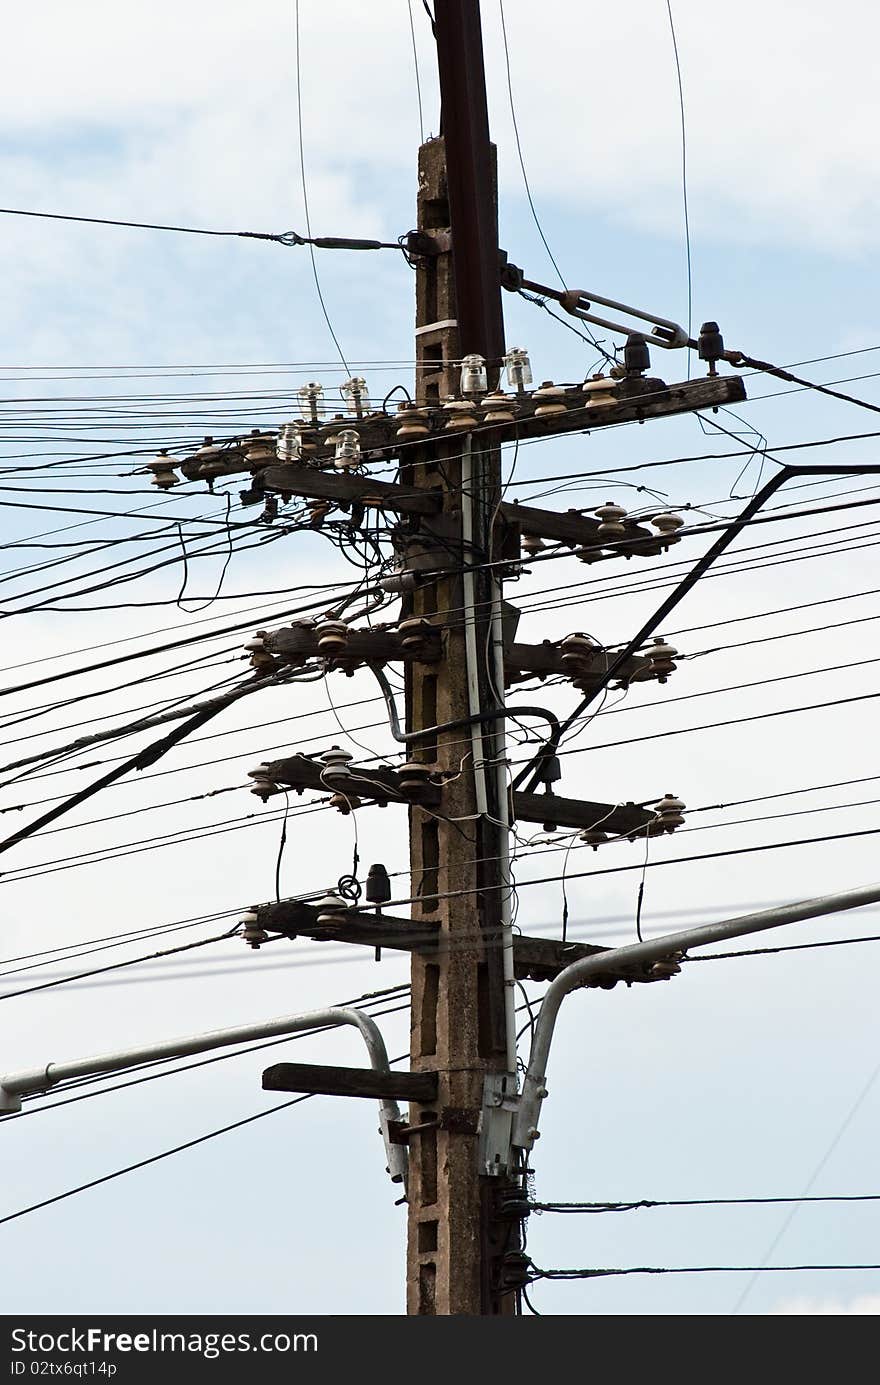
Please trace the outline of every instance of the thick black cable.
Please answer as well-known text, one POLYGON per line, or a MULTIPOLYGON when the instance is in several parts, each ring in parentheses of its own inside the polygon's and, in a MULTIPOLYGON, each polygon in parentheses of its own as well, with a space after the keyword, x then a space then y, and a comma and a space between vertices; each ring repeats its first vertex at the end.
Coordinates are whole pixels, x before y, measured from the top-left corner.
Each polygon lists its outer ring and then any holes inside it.
POLYGON ((399 243, 335 237, 304 237, 293 231, 282 233, 263 233, 251 231, 233 231, 199 228, 167 224, 145 223, 123 220, 61 214, 18 209, 0 208, 0 214, 109 226, 142 229, 218 237, 255 239, 277 243, 287 247, 296 246, 316 246, 320 248, 337 248, 358 250, 377 249, 400 249, 399 243))
MULTIPOLYGON (((740 531, 741 526, 755 515, 763 505, 791 476, 815 470, 786 465, 759 490, 737 518, 718 538, 621 651, 611 661, 596 686, 590 690, 561 726, 560 734, 550 738, 546 746, 513 781, 514 789, 528 777, 530 789, 539 782, 543 761, 547 753, 555 753, 562 735, 611 681, 625 663, 657 629, 666 617, 692 589, 716 559, 729 545, 740 531)), ((839 474, 842 469, 829 467, 828 472, 839 474)), ((865 471, 880 470, 870 465, 865 471)), ((851 474, 851 469, 843 469, 844 474, 851 474)))
MULTIPOLYGON (((729 726, 745 724, 749 722, 765 720, 799 713, 825 709, 845 704, 871 700, 880 697, 880 693, 872 693, 852 696, 844 699, 837 698, 815 704, 807 704, 800 706, 779 709, 775 711, 760 713, 708 723, 682 727, 638 737, 629 737, 625 740, 602 743, 574 748, 565 748, 560 750, 560 755, 573 755, 631 744, 641 741, 653 740, 708 730, 714 730, 729 726)), ((231 755, 206 762, 200 762, 191 766, 182 766, 172 771, 165 771, 159 773, 180 773, 225 762, 232 758, 237 758, 245 752, 236 752, 231 755)), ((195 738, 194 743, 200 743, 257 729, 256 727, 244 727, 233 730, 195 738)), ((291 749, 298 745, 304 744, 315 737, 311 736, 304 741, 284 743, 280 746, 259 748, 265 753, 279 749, 291 749)), ((55 769, 33 775, 34 780, 54 776, 65 771, 55 769)), ((112 762, 113 757, 104 760, 92 761, 78 768, 82 769, 112 762)), ((375 729, 382 726, 381 721, 354 727, 353 730, 375 729)), ((676 702, 688 700, 696 694, 669 700, 665 705, 674 706, 676 702)), ((513 707, 510 714, 515 714, 523 709, 527 712, 532 710, 513 707)), ((278 724, 291 720, 297 718, 280 718, 278 724)), ((584 719, 585 726, 592 718, 588 717, 584 719)), ((481 715, 480 720, 492 719, 481 715)), ((732 688, 717 691, 730 691, 736 688, 732 688)), ((380 758, 387 760, 387 755, 380 758)), ((856 779, 851 782, 862 782, 856 779)), ((146 776, 150 778, 159 776, 146 776)), ((42 801, 54 801, 50 799, 42 801)), ((746 802, 753 800, 742 800, 746 802)))
POLYGON ((813 1271, 818 1272, 880 1270, 880 1264, 797 1264, 793 1265, 776 1265, 748 1266, 740 1265, 665 1267, 641 1266, 622 1268, 565 1269, 548 1270, 540 1269, 533 1265, 530 1271, 530 1282, 541 1280, 584 1280, 598 1278, 637 1275, 675 1275, 729 1273, 759 1273, 813 1271))
MULTIPOLYGON (((81 597, 102 592, 137 581, 151 574, 177 565, 179 561, 177 540, 155 548, 152 554, 131 556, 98 570, 98 575, 117 568, 130 568, 141 556, 154 557, 163 552, 172 552, 171 556, 132 571, 123 572, 105 581, 100 581, 71 592, 57 593, 45 599, 45 592, 57 587, 63 587, 92 574, 76 574, 25 592, 16 593, 12 600, 20 600, 27 596, 41 594, 44 598, 29 605, 0 611, 0 618, 10 618, 40 611, 67 611, 78 612, 109 608, 77 605, 68 607, 55 604, 60 601, 76 601, 81 597)), ((206 545, 190 556, 206 557, 225 549, 231 537, 224 534, 219 545, 215 542, 219 535, 206 536, 206 545)), ((268 537, 251 530, 251 534, 239 534, 238 552, 245 552, 266 542, 268 537)), ((109 609, 117 609, 125 605, 138 607, 166 605, 179 606, 179 598, 175 596, 151 601, 119 603, 109 609)), ((219 589, 214 596, 193 598, 212 602, 218 599, 241 599, 263 593, 242 593, 230 598, 221 598, 219 589)), ((270 542, 283 536, 280 532, 269 537, 270 542)))
MULTIPOLYGON (((655 631, 669 612, 686 596, 716 559, 730 544, 739 532, 736 521, 717 539, 637 633, 609 663, 596 688, 590 690, 562 724, 560 734, 548 740, 546 747, 513 780, 514 790, 527 778, 529 789, 539 782, 545 755, 555 753, 562 735, 611 681, 629 659, 655 631)), ((768 498, 788 479, 790 468, 784 468, 761 488, 738 516, 740 526, 755 515, 768 498)))
MULTIPOLYGON (((633 737, 620 741, 602 743, 570 749, 560 748, 557 753, 561 755, 589 753, 593 751, 650 740, 656 740, 678 735, 685 735, 706 730, 712 730, 806 712, 853 704, 873 700, 880 698, 880 692, 827 700, 823 702, 722 720, 717 722, 683 727, 665 732, 655 732, 650 735, 633 737)), ((682 696, 681 701, 688 700, 682 696)))
POLYGON ((741 950, 724 953, 716 953, 686 957, 682 960, 689 962, 697 962, 734 959, 733 958, 775 954, 871 942, 880 942, 880 935, 868 935, 841 939, 824 940, 817 942, 776 946, 741 950))
POLYGON ((880 413, 880 406, 833 389, 827 386, 808 381, 780 367, 768 362, 759 360, 738 351, 726 353, 738 367, 747 366, 756 371, 768 374, 808 390, 814 391, 865 409, 872 412, 880 413))
POLYGON ((0 1217, 0 1225, 11 1222, 30 1213, 58 1203, 87 1190, 105 1184, 131 1172, 150 1166, 166 1158, 197 1146, 219 1136, 253 1123, 258 1120, 311 1098, 315 1094, 307 1093, 239 1120, 134 1163, 18 1210, 0 1217))
MULTIPOLYGON (((820 836, 773 843, 767 843, 659 860, 649 861, 646 867, 641 863, 570 873, 568 879, 590 878, 628 872, 633 870, 656 869, 711 860, 715 860, 837 841, 880 835, 880 827, 842 833, 825 834, 820 836)), ((421 904, 429 900, 441 900, 467 897, 479 891, 463 889, 433 892, 387 901, 385 908, 393 908, 415 903, 421 904)), ((559 883, 558 875, 521 880, 516 887, 521 890, 527 887, 559 883)), ((489 884, 482 887, 483 892, 507 887, 489 884)))
POLYGON ((43 814, 27 826, 0 841, 0 855, 113 783, 131 770, 139 770, 149 767, 190 734, 229 706, 236 699, 231 693, 229 698, 221 700, 201 710, 167 735, 139 752, 54 808, 43 814))
MULTIPOLYGON (((79 982, 80 990, 92 987, 111 988, 127 984, 143 984, 216 979, 235 975, 254 977, 253 964, 218 961, 212 966, 190 971, 176 970, 145 976, 140 974, 119 978, 79 982)), ((275 965, 273 973, 283 970, 360 963, 366 961, 372 945, 365 943, 363 952, 339 942, 329 956, 322 950, 311 947, 275 965)), ((470 949, 480 940, 478 933, 459 938, 449 951, 454 952, 470 949)), ((411 940, 414 944, 435 942, 435 936, 414 931, 411 940)), ((611 947, 611 942, 600 943, 591 935, 583 935, 574 940, 605 948, 611 947)), ((880 938, 867 937, 841 940, 841 944, 880 941, 880 938)), ((836 945, 838 940, 828 940, 812 945, 818 948, 836 945)), ((406 956, 400 953, 393 953, 395 962, 405 964, 406 956)), ((487 943, 492 949, 502 946, 499 940, 487 943)), ((711 956, 704 958, 685 958, 681 960, 713 960, 711 956)), ((60 984, 66 984, 68 977, 58 978, 60 984)), ((271 940, 281 942, 283 934, 271 940)), ((534 930, 538 935, 548 930, 534 930)))
POLYGON ((209 938, 183 944, 153 953, 112 963, 102 967, 39 983, 16 991, 6 992, 0 995, 0 1002, 53 988, 60 985, 128 967, 205 947, 211 944, 229 939, 238 932, 240 924, 236 923, 232 929, 209 938))
MULTIPOLYGON (((234 623, 209 632, 202 633, 112 658, 21 684, 0 688, 0 698, 21 692, 27 692, 42 686, 162 653, 228 634, 251 628, 255 623, 254 619, 234 623)), ((316 595, 315 600, 304 606, 300 606, 273 613, 272 619, 277 620, 289 615, 301 614, 315 609, 324 598, 316 595)), ((337 590, 350 584, 342 582, 322 584, 325 590, 337 590)), ((304 585, 299 590, 321 590, 314 584, 304 585)))
POLYGON ((0 1218, 0 1226, 30 1213, 55 1204, 79 1193, 114 1180, 126 1174, 151 1165, 171 1156, 203 1144, 209 1140, 251 1124, 265 1117, 314 1097, 314 1093, 306 1093, 272 1107, 219 1128, 169 1149, 72 1188, 0 1218))
POLYGON ((631 1201, 603 1202, 530 1202, 530 1210, 565 1214, 582 1212, 586 1214, 662 1208, 796 1204, 850 1203, 880 1201, 880 1194, 846 1194, 842 1195, 821 1195, 792 1197, 782 1196, 688 1199, 640 1199, 631 1201))
POLYGON ((167 934, 201 926, 205 923, 232 916, 241 911, 229 910, 187 921, 162 925, 154 925, 117 934, 105 935, 100 938, 75 941, 44 950, 2 959, 0 966, 12 962, 22 962, 21 966, 11 966, 0 972, 0 978, 78 961, 83 957, 121 948, 163 937, 167 934))

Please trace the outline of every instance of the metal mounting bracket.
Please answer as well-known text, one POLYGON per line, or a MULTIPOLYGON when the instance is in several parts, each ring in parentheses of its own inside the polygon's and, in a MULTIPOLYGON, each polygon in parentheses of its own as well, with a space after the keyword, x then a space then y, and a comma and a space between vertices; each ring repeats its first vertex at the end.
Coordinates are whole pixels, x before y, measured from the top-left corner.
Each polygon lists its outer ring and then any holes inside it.
POLYGON ((479 1169, 481 1173, 495 1177, 505 1176, 511 1171, 514 1161, 512 1142, 513 1123, 519 1104, 516 1075, 509 1073, 492 1072, 485 1075, 478 1152, 479 1169))

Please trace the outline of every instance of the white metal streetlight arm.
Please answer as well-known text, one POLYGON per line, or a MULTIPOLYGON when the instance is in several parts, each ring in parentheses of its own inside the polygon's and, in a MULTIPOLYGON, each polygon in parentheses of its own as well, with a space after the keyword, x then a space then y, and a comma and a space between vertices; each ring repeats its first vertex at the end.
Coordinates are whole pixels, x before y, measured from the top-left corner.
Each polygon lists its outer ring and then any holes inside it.
POLYGON ((537 1128, 542 1102, 546 1094, 546 1072, 551 1042, 562 1001, 570 992, 587 984, 591 977, 610 970, 618 974, 621 968, 642 966, 698 946, 702 946, 800 921, 880 902, 880 884, 872 884, 857 889, 790 904, 720 922, 665 935, 648 941, 610 950, 581 960, 564 969, 548 987, 536 1022, 528 1066, 513 1125, 512 1145, 529 1150, 538 1136, 537 1128))
MULTIPOLYGON (((371 1017, 355 1007, 336 1007, 301 1015, 285 1016, 257 1023, 176 1038, 137 1048, 110 1052, 65 1063, 54 1063, 5 1075, 0 1080, 0 1114, 20 1111, 22 1096, 49 1090, 60 1083, 76 1078, 120 1071, 147 1062, 191 1055, 226 1046, 321 1028, 350 1025, 358 1029, 365 1042, 373 1070, 385 1073, 391 1071, 386 1048, 380 1029, 371 1017)), ((402 1119, 397 1102, 389 1097, 380 1101, 381 1132, 385 1142, 389 1172, 394 1182, 404 1182, 406 1173, 406 1148, 390 1141, 389 1125, 402 1119)))

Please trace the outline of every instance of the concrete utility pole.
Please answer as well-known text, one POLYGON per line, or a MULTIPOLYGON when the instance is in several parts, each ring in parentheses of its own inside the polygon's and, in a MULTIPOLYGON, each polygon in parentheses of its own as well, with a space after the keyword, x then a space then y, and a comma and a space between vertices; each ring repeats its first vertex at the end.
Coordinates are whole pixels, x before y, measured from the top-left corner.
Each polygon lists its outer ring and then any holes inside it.
MULTIPOLYGON (((444 578, 418 587, 409 613, 443 625, 440 663, 413 663, 407 677, 407 732, 457 720, 459 728, 414 742, 416 758, 458 776, 445 786, 442 819, 414 805, 410 810, 411 894, 426 898, 413 912, 439 927, 440 947, 434 961, 413 955, 411 1068, 438 1072, 437 1105, 411 1108, 407 1304, 409 1314, 512 1314, 515 1294, 503 1291, 498 1251, 507 1240, 510 1224, 500 1224, 496 1209, 507 1185, 479 1173, 477 1133, 486 1071, 506 1072, 509 1065, 501 933, 505 894, 499 872, 507 853, 506 794, 499 800, 494 760, 503 755, 503 720, 483 724, 471 745, 466 721, 477 711, 495 708, 503 691, 490 676, 490 614, 494 584, 484 568, 466 578, 462 570, 486 560, 491 543, 490 526, 500 495, 500 452, 495 447, 469 452, 462 430, 410 449, 400 478, 407 485, 439 491, 443 499, 436 532, 456 556, 444 578), (446 891, 467 891, 445 899, 446 891)), ((496 383, 504 346, 498 247, 494 149, 489 140, 479 7, 473 0, 440 0, 435 9, 444 137, 424 143, 419 154, 418 230, 433 239, 432 251, 417 262, 416 403, 436 406, 459 392, 460 357, 474 352, 487 360, 490 387, 496 383)))
MULTIPOLYGON (((369 668, 381 684, 394 738, 407 746, 407 763, 359 770, 340 747, 263 762, 250 772, 256 795, 334 789, 330 802, 345 813, 371 805, 408 805, 412 917, 375 911, 381 892, 351 906, 335 891, 315 903, 292 899, 254 907, 243 919, 244 939, 257 948, 274 932, 412 953, 411 1071, 400 1075, 279 1063, 263 1076, 268 1089, 409 1100, 409 1120, 386 1123, 388 1143, 408 1150, 407 1311, 413 1315, 513 1315, 527 1269, 522 1249, 522 1149, 510 1140, 516 1105, 515 978, 551 981, 571 963, 603 950, 562 940, 513 936, 508 849, 511 818, 633 838, 671 830, 682 821, 678 799, 600 804, 553 794, 555 745, 566 728, 547 707, 517 703, 517 716, 537 717, 548 729, 542 748, 509 787, 505 747, 505 686, 536 676, 565 677, 587 697, 610 683, 608 653, 582 634, 529 646, 505 637, 500 573, 551 540, 587 562, 666 553, 683 521, 663 511, 636 519, 611 503, 591 516, 502 501, 500 439, 534 440, 737 402, 746 396, 741 380, 716 374, 672 385, 652 376, 644 336, 631 336, 615 375, 529 391, 530 371, 509 395, 497 389, 505 348, 500 289, 522 286, 556 299, 571 315, 609 327, 580 290, 560 293, 527 279, 498 252, 495 154, 489 135, 478 0, 437 0, 435 11, 443 133, 419 149, 418 228, 404 239, 416 272, 416 397, 392 412, 385 408, 323 418, 315 400, 277 435, 259 430, 180 464, 188 479, 251 472, 253 491, 306 502, 316 529, 337 509, 356 530, 377 506, 391 523, 398 570, 381 574, 381 588, 401 595, 401 614, 390 624, 362 626, 344 605, 321 620, 258 633, 247 646, 259 678, 369 668), (382 669, 394 661, 405 668, 406 723, 401 732, 393 691, 382 669), (367 462, 397 461, 398 481, 369 474, 367 462)), ((610 668, 622 686, 668 676, 674 651, 660 641, 642 649, 643 632, 610 668)), ((669 348, 689 344, 684 329, 603 297, 596 301, 654 324, 653 342, 669 348)), ((630 968, 620 976, 611 965, 587 984, 656 980, 656 968, 630 968)))

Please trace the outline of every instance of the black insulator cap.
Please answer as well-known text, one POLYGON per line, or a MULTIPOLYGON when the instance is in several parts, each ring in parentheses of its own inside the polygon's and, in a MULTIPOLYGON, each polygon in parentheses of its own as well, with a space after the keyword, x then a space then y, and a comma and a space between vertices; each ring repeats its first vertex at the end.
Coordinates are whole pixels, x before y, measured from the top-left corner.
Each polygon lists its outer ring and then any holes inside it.
POLYGON ((627 375, 640 375, 650 368, 651 363, 649 350, 646 339, 641 333, 633 333, 628 336, 624 350, 624 364, 627 375))
POLYGON ((562 770, 559 758, 555 755, 549 755, 543 757, 540 764, 540 782, 549 785, 561 779, 562 775, 562 770))
POLYGON ((385 903, 391 899, 391 883, 387 870, 383 864, 379 863, 369 866, 366 883, 366 898, 368 902, 375 904, 385 903))
POLYGON ((523 1194, 509 1197, 503 1200, 498 1210, 499 1217, 503 1219, 520 1220, 530 1217, 531 1207, 527 1195, 523 1194))
POLYGON ((504 1255, 501 1261, 500 1274, 503 1289, 517 1289, 525 1287, 529 1282, 529 1274, 532 1263, 529 1256, 521 1251, 511 1251, 504 1255))
POLYGON ((710 363, 718 361, 724 354, 724 342, 717 322, 709 321, 701 325, 698 341, 699 358, 710 363))

